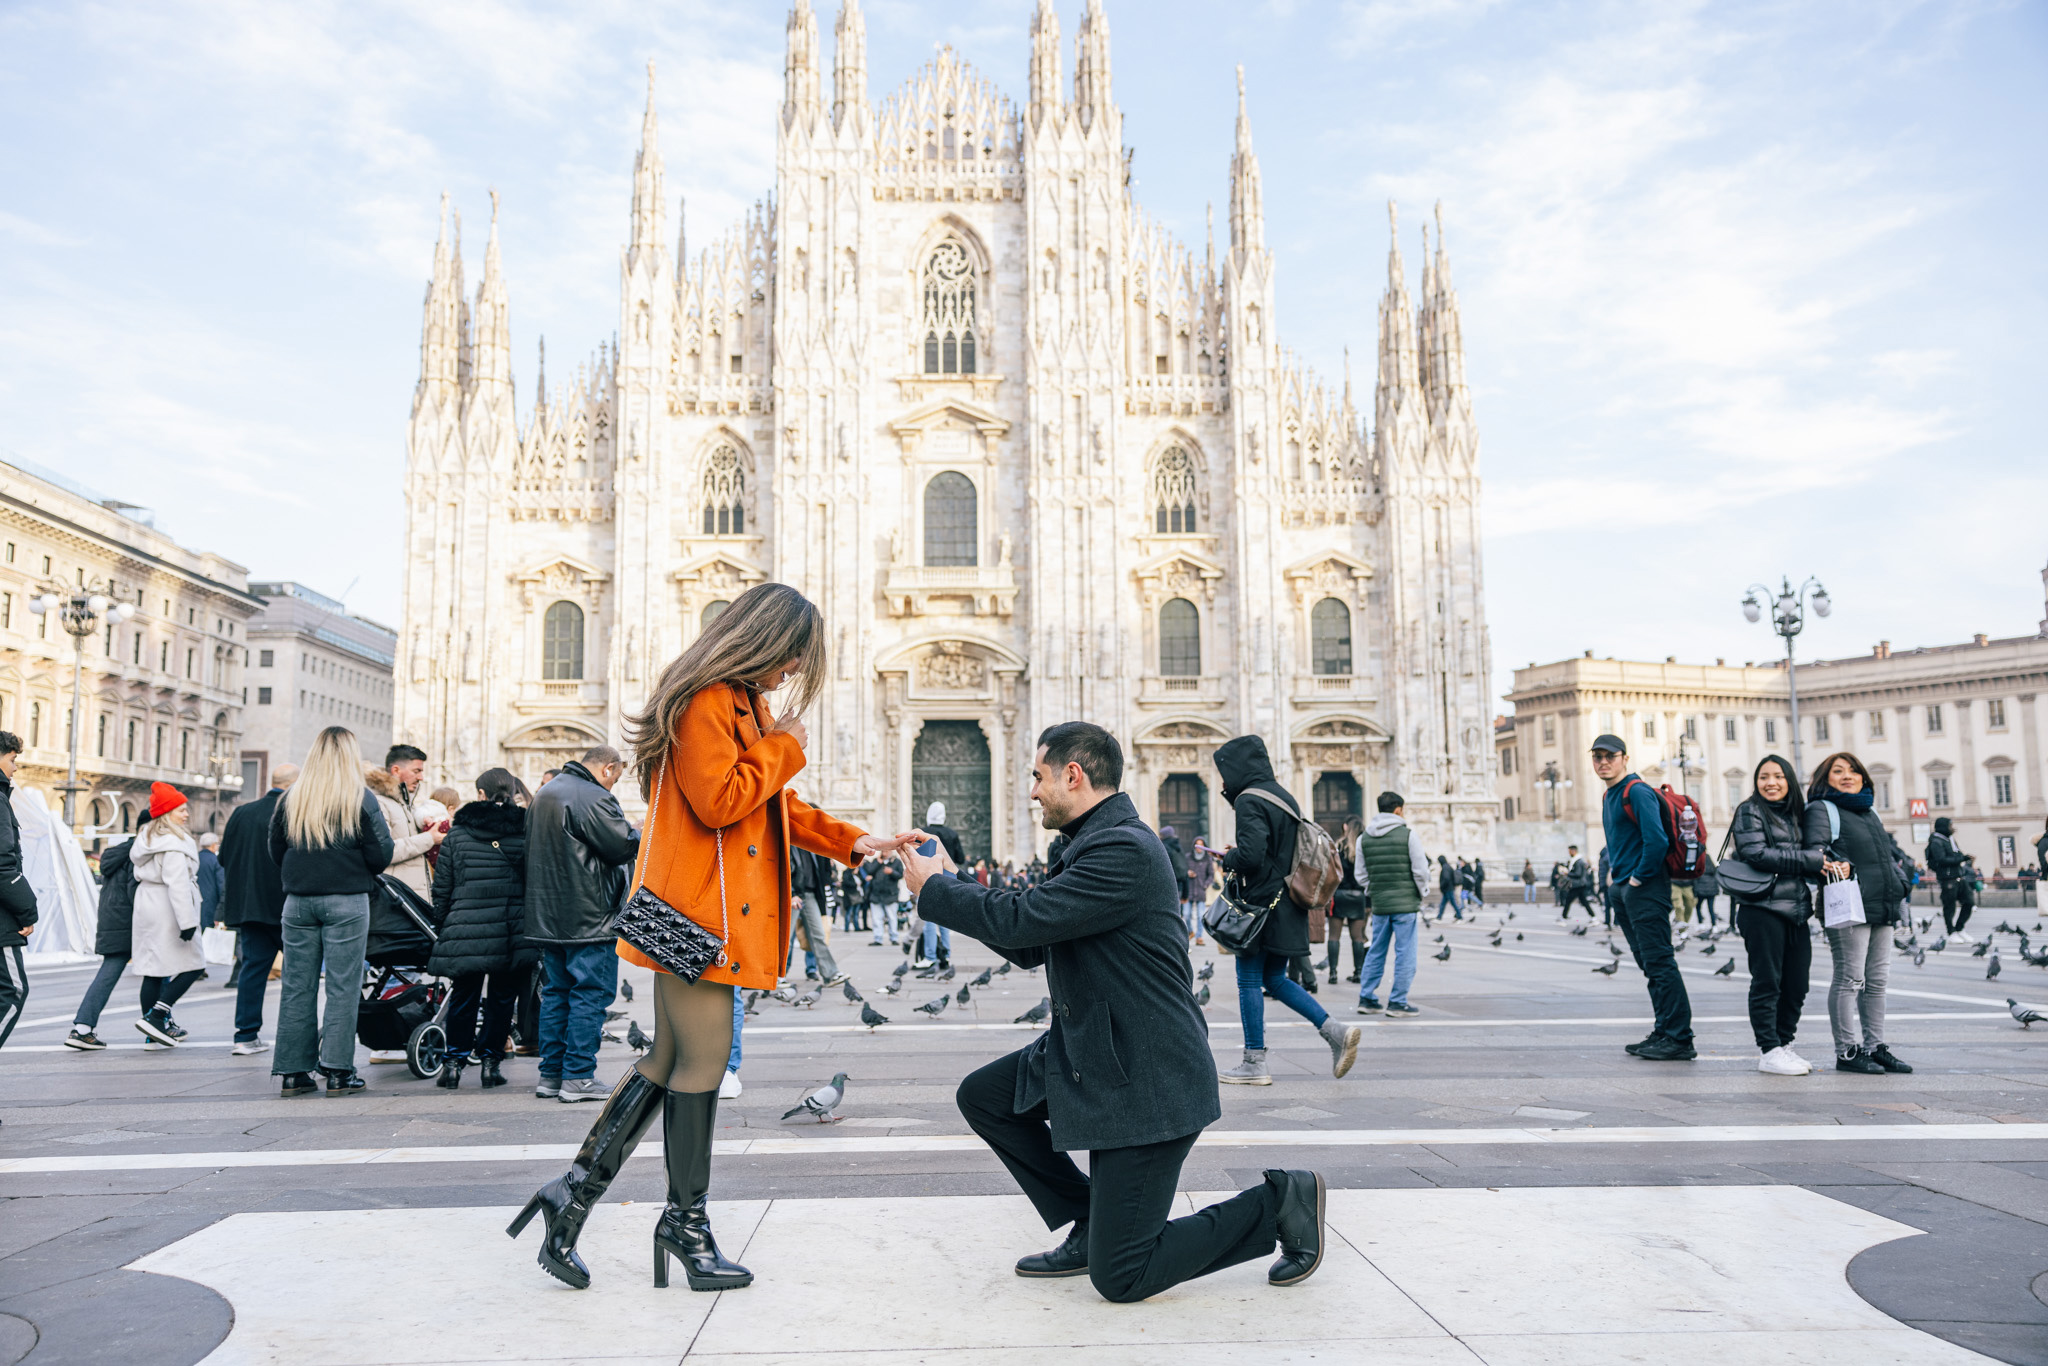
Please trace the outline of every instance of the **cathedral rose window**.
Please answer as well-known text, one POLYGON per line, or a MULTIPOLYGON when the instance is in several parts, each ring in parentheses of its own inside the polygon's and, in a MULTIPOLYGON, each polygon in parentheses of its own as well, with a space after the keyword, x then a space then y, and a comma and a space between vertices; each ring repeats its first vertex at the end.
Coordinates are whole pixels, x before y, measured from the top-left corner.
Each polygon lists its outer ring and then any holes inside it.
POLYGON ((703 482, 702 532, 706 535, 745 534, 744 472, 737 453, 731 446, 722 445, 714 450, 706 465, 703 482))
POLYGON ((1197 531, 1195 496, 1195 467, 1193 457, 1183 448, 1176 446, 1165 451, 1156 464, 1153 481, 1155 513, 1155 532, 1162 534, 1193 534, 1197 531))
POLYGON ((969 256, 961 243, 950 239, 940 243, 928 259, 923 274, 923 371, 928 374, 976 374, 977 356, 976 280, 969 256))

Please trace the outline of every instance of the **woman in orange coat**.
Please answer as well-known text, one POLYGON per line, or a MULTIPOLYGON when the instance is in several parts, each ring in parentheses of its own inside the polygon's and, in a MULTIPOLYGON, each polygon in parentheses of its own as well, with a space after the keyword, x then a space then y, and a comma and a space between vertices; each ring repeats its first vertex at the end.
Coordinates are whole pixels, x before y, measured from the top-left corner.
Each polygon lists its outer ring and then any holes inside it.
POLYGON ((655 1285, 666 1286, 669 1256, 681 1258, 692 1290, 724 1290, 748 1285, 753 1275, 719 1253, 705 1212, 718 1091, 732 1043, 733 990, 776 986, 792 933, 790 865, 791 845, 853 865, 868 854, 893 852, 916 837, 877 838, 811 807, 784 787, 804 767, 807 732, 801 717, 825 683, 825 632, 818 609, 794 589, 771 582, 743 592, 661 676, 645 709, 629 719, 637 769, 650 811, 641 842, 640 882, 669 906, 719 937, 726 951, 694 981, 682 981, 621 940, 620 957, 656 971, 654 1044, 618 1084, 567 1173, 539 1191, 508 1231, 516 1237, 535 1214, 544 1214, 548 1232, 538 1255, 542 1268, 576 1289, 588 1286, 588 1271, 574 1249, 583 1222, 660 1110, 668 1185, 667 1206, 655 1232, 655 1285), (793 686, 779 717, 771 715, 763 694, 793 686))

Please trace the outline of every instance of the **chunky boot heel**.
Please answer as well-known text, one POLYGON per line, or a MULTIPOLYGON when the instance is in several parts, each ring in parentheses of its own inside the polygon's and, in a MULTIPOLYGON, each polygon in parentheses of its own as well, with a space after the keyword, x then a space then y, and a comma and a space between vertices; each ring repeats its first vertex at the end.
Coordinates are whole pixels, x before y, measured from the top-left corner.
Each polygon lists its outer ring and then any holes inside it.
POLYGON ((517 1238, 536 1213, 543 1217, 546 1231, 536 1259, 543 1270, 572 1288, 583 1289, 589 1285, 589 1271, 574 1249, 585 1220, 616 1176, 661 1107, 666 1091, 630 1068, 610 1096, 568 1171, 539 1190, 508 1228, 508 1235, 517 1238))
POLYGON ((667 1260, 671 1255, 682 1261, 688 1286, 695 1291, 716 1291, 741 1288, 752 1283, 753 1273, 723 1257, 710 1228, 707 1207, 711 1149, 718 1098, 716 1090, 698 1093, 667 1093, 664 1108, 664 1154, 667 1177, 667 1204, 654 1232, 655 1286, 664 1289, 668 1281, 667 1260))

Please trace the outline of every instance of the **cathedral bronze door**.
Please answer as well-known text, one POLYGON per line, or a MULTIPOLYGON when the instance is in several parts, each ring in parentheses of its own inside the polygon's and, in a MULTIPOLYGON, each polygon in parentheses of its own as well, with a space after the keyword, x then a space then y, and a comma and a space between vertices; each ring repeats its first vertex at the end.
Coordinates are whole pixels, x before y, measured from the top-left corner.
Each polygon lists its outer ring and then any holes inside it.
POLYGON ((945 803, 947 824, 958 833, 969 860, 990 856, 992 819, 991 758, 988 742, 979 725, 973 721, 927 720, 915 741, 912 758, 911 785, 913 825, 922 822, 931 801, 945 803))

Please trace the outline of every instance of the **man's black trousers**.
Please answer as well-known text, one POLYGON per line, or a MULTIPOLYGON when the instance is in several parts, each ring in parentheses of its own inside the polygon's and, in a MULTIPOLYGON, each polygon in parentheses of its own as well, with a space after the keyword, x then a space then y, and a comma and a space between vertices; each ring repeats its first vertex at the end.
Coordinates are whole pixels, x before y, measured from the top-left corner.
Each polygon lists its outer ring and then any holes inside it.
POLYGON ((1942 915, 1947 933, 1956 934, 1964 929, 1974 909, 1974 888, 1968 881, 1957 879, 1941 884, 1940 890, 1942 915))
POLYGON ((1668 1040, 1686 1044, 1693 1043, 1689 997, 1678 967, 1671 937, 1671 887, 1668 875, 1660 874, 1632 887, 1620 879, 1610 885, 1620 900, 1619 915, 1625 939, 1638 966, 1646 976, 1655 1018, 1654 1033, 1668 1040))
POLYGON ((1183 1162, 1198 1137, 1195 1133, 1163 1142, 1090 1152, 1090 1175, 1083 1175, 1068 1154, 1053 1149, 1044 1103, 1021 1115, 1012 1109, 1022 1052, 1009 1054, 970 1074, 958 1088, 957 1103, 968 1124, 998 1155, 1051 1230, 1081 1219, 1089 1224, 1089 1275, 1096 1290, 1111 1302, 1137 1302, 1186 1280, 1275 1253, 1279 1199, 1270 1181, 1187 1217, 1168 1221, 1183 1162))

